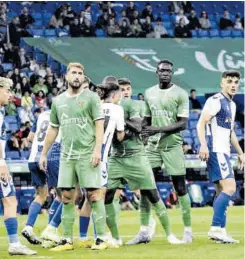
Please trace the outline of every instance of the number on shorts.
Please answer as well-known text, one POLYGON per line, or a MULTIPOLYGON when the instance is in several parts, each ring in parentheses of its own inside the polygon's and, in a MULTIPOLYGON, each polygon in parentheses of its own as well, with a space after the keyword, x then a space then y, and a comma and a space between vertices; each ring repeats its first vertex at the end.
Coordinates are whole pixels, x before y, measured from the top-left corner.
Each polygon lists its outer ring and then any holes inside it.
POLYGON ((49 121, 46 120, 42 122, 41 125, 40 129, 38 133, 37 138, 38 142, 42 142, 44 139, 46 135, 47 130, 49 125, 49 121))

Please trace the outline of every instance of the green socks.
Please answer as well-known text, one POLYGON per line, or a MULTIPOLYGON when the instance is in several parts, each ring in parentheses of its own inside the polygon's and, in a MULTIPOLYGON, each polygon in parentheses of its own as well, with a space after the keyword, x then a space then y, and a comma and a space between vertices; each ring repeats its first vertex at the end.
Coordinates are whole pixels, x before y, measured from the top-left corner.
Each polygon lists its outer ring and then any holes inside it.
POLYGON ((73 229, 75 218, 75 205, 73 204, 65 204, 63 205, 62 214, 62 218, 61 225, 62 223, 63 234, 64 238, 69 238, 73 239, 73 229))
POLYGON ((106 221, 108 228, 109 228, 113 238, 116 238, 114 239, 119 240, 119 232, 118 230, 116 210, 114 204, 114 202, 110 203, 112 204, 107 204, 105 205, 106 211, 106 221))
POLYGON ((182 215, 182 219, 185 227, 190 227, 191 225, 191 204, 190 199, 188 193, 186 195, 182 196, 178 196, 180 207, 182 215))
POLYGON ((104 200, 100 200, 98 201, 92 202, 91 205, 94 218, 95 227, 97 232, 97 237, 103 240, 105 234, 106 220, 106 214, 105 209, 104 200))
POLYGON ((167 210, 162 200, 160 199, 157 203, 153 204, 152 205, 152 206, 156 213, 162 226, 164 229, 167 236, 169 236, 171 233, 171 229, 168 214, 167 210))
POLYGON ((140 199, 140 222, 141 226, 149 226, 149 222, 151 214, 151 204, 147 197, 143 195, 142 195, 140 199))

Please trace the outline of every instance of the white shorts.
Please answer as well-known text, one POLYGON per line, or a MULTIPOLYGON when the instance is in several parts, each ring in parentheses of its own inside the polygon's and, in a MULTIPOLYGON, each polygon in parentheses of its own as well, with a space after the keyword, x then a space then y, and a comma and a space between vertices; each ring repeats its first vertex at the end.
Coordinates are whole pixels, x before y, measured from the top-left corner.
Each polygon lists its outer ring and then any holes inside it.
POLYGON ((101 181, 102 187, 107 187, 108 179, 107 164, 106 162, 101 161, 101 181))

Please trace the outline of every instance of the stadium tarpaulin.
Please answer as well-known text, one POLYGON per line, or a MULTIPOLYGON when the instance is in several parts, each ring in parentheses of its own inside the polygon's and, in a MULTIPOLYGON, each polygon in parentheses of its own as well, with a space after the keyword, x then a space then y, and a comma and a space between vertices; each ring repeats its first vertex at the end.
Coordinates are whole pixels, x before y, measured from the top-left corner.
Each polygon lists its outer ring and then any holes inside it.
MULTIPOLYGON (((193 88, 197 89, 198 94, 218 91, 221 73, 225 70, 232 69, 240 70, 244 79, 244 50, 243 39, 132 39, 110 38, 25 38, 26 43, 39 49, 61 63, 66 65, 70 62, 81 62, 85 67, 86 74, 96 83, 100 83, 105 76, 110 75, 118 77, 128 77, 131 81, 134 88, 134 93, 143 92, 147 88, 157 83, 157 78, 155 74, 157 62, 162 59, 170 59, 174 64, 175 73, 174 76, 174 82, 187 90, 193 88)), ((244 80, 243 78, 240 85, 244 86, 244 80)))

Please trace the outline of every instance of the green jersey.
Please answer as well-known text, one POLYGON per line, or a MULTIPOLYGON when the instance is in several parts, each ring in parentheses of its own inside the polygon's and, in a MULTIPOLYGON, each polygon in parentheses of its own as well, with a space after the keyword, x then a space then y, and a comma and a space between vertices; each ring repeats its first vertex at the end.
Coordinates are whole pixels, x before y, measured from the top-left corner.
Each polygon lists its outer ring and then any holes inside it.
POLYGON ((88 90, 84 90, 76 96, 70 96, 67 91, 60 95, 55 98, 52 104, 50 119, 50 124, 55 127, 59 127, 61 131, 61 153, 64 158, 71 159, 80 159, 86 156, 91 156, 95 145, 95 120, 103 119, 104 117, 103 111, 102 107, 101 102, 97 94, 92 92, 88 90))
MULTIPOLYGON (((118 142, 118 141, 114 139, 112 145, 112 156, 123 157, 127 157, 132 156, 140 152, 145 149, 144 148, 143 143, 138 134, 136 134, 132 133, 132 137, 129 139, 123 140, 122 142, 118 142)), ((138 118, 142 119, 143 118, 139 115, 141 114, 142 107, 139 102, 131 99, 126 99, 126 98, 121 101, 120 105, 123 107, 124 111, 124 115, 125 121, 134 118, 138 118)))
MULTIPOLYGON (((159 88, 159 85, 156 85, 146 90, 145 97, 145 105, 146 103, 145 112, 145 117, 152 117, 152 126, 159 127, 165 127, 177 122, 177 117, 189 117, 189 100, 187 92, 183 89, 173 84, 169 89, 163 90, 159 88)), ((167 137, 163 138, 160 133, 153 136, 149 137, 148 143, 149 147, 156 149, 158 148, 167 150, 168 149, 182 144, 182 137, 180 133, 171 134, 167 137)))

